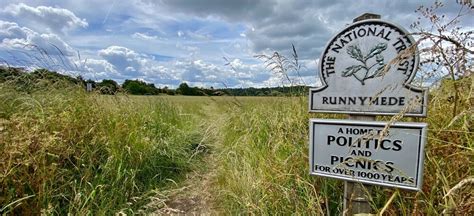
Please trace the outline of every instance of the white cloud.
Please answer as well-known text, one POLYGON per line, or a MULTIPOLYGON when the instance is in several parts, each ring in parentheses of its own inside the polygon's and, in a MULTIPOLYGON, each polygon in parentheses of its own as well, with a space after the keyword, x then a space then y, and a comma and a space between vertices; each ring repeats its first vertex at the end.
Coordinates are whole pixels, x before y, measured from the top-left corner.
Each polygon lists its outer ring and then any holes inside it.
MULTIPOLYGON (((230 25, 241 24, 246 25, 246 30, 239 36, 248 38, 253 52, 260 53, 267 49, 278 51, 291 51, 291 44, 297 45, 300 57, 304 59, 314 59, 319 56, 325 44, 335 32, 352 22, 352 19, 360 15, 364 12, 369 12, 381 14, 383 19, 391 20, 407 27, 416 20, 416 16, 413 12, 423 2, 415 1, 377 1, 363 0, 357 3, 340 0, 327 1, 321 0, 303 0, 294 2, 285 0, 226 1, 212 0, 191 1, 183 0, 164 0, 160 1, 140 0, 149 3, 147 7, 153 4, 156 11, 170 12, 187 18, 196 16, 205 19, 219 19, 225 21, 230 25)), ((447 4, 442 13, 456 13, 459 8, 457 4, 447 4)))
POLYGON ((86 79, 90 79, 99 81, 105 79, 111 79, 122 82, 123 78, 115 69, 113 65, 112 65, 106 61, 101 59, 88 58, 84 60, 80 60, 76 59, 74 62, 78 67, 75 73, 81 76, 86 79))
POLYGON ((177 74, 178 78, 184 82, 193 85, 223 87, 223 83, 226 83, 226 85, 234 86, 239 84, 239 80, 236 78, 235 73, 227 68, 210 63, 205 61, 201 59, 196 60, 186 59, 182 59, 180 60, 176 60, 172 66, 171 71, 177 74))
POLYGON ((6 14, 12 16, 17 22, 25 25, 38 31, 46 29, 50 32, 56 32, 54 33, 63 32, 80 27, 85 29, 88 25, 88 23, 85 19, 81 19, 69 10, 62 8, 58 8, 46 6, 31 7, 23 3, 17 4, 11 4, 5 7, 0 13, 6 14))
POLYGON ((155 61, 152 56, 134 51, 128 48, 119 46, 111 46, 99 51, 99 55, 119 74, 122 79, 135 79, 140 78, 149 82, 153 82, 159 85, 176 86, 182 82, 187 82, 192 85, 199 85, 223 87, 223 83, 230 87, 236 87, 244 85, 261 85, 272 75, 261 68, 260 64, 249 65, 244 63, 239 59, 233 59, 231 63, 232 67, 227 67, 222 64, 220 65, 208 62, 202 59, 191 59, 194 57, 183 58, 167 61, 155 61))
POLYGON ((76 71, 77 67, 72 60, 74 57, 75 51, 57 35, 51 33, 45 34, 41 34, 26 27, 20 26, 17 23, 0 20, 0 60, 11 66, 22 67, 32 70, 39 68, 45 68, 63 73, 67 73, 67 71, 76 71))
POLYGON ((154 36, 146 34, 146 33, 135 32, 132 36, 134 38, 146 40, 154 40, 158 39, 158 36, 154 35, 154 36))
POLYGON ((99 50, 98 54, 116 68, 118 72, 128 75, 143 75, 142 69, 148 61, 149 61, 145 55, 139 54, 133 50, 129 49, 125 47, 117 46, 110 46, 105 49, 99 50))
POLYGON ((4 21, 0 20, 0 46, 4 49, 11 49, 30 50, 42 52, 46 55, 53 55, 70 56, 75 53, 73 49, 57 35, 52 33, 48 34, 41 34, 34 31, 28 28, 19 26, 17 23, 4 21))
POLYGON ((233 59, 229 61, 227 66, 207 62, 201 59, 196 60, 184 59, 176 61, 172 67, 172 71, 177 74, 180 79, 194 85, 214 86, 219 88, 228 87, 244 87, 257 86, 261 87, 268 86, 266 82, 274 75, 267 71, 259 64, 247 64, 239 59, 233 59))
POLYGON ((83 64, 84 66, 83 67, 85 71, 92 73, 99 73, 110 74, 114 74, 118 75, 118 74, 113 65, 108 62, 104 60, 94 59, 87 59, 83 61, 85 62, 78 62, 78 64, 84 63, 83 64))
MULTIPOLYGON (((293 79, 303 80, 309 85, 313 85, 317 76, 317 60, 325 44, 333 34, 351 22, 353 18, 365 11, 382 14, 382 18, 407 26, 415 19, 414 11, 421 2, 413 1, 375 1, 364 0, 356 3, 339 0, 328 1, 316 0, 304 0, 293 2, 282 0, 228 1, 212 0, 189 1, 185 0, 166 0, 154 1, 148 0, 116 1, 98 0, 91 6, 90 2, 84 0, 64 1, 51 1, 47 0, 33 1, 2 0, 0 12, 0 20, 0 59, 13 50, 34 50, 35 46, 24 46, 32 43, 52 54, 60 55, 59 49, 68 56, 50 64, 61 63, 64 59, 71 58, 76 53, 71 46, 79 50, 80 54, 88 59, 83 65, 84 70, 91 78, 140 79, 160 85, 174 86, 183 81, 187 81, 194 85, 219 86, 225 83, 230 87, 270 86, 281 85, 284 78, 267 70, 262 63, 254 58, 255 54, 277 51, 291 58, 291 44, 295 45, 299 55, 301 64, 305 66, 298 73, 290 72, 289 76, 293 79), (230 65, 226 66, 221 56, 230 58, 230 65)), ((447 4, 442 13, 457 13, 457 4, 447 4)), ((470 21, 460 23, 462 27, 472 26, 470 21)))
POLYGON ((26 38, 27 36, 28 35, 33 33, 33 31, 25 27, 19 27, 17 23, 4 21, 0 20, 0 40, 2 40, 6 38, 26 38))
POLYGON ((164 85, 175 86, 180 82, 176 72, 171 62, 161 62, 157 61, 151 56, 141 53, 140 53, 128 48, 120 46, 110 46, 99 51, 99 55, 109 64, 106 65, 112 65, 114 70, 116 71, 120 81, 127 79, 141 79, 158 84, 164 85))

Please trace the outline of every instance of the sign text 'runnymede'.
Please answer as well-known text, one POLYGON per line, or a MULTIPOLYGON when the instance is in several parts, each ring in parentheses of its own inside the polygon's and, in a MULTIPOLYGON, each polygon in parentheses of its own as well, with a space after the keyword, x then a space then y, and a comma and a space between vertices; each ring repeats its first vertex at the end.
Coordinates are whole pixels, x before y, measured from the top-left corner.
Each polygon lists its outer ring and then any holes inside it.
POLYGON ((422 182, 423 170, 424 142, 426 123, 394 123, 385 131, 386 122, 372 122, 345 120, 311 119, 310 124, 310 173, 316 175, 366 183, 416 190, 420 190, 422 182))
POLYGON ((403 111, 406 116, 426 116, 427 90, 415 87, 410 84, 415 75, 420 57, 411 48, 415 41, 403 28, 389 22, 380 20, 367 20, 354 23, 347 27, 329 41, 320 58, 319 70, 322 86, 310 90, 310 112, 340 113, 370 115, 395 115, 403 111))

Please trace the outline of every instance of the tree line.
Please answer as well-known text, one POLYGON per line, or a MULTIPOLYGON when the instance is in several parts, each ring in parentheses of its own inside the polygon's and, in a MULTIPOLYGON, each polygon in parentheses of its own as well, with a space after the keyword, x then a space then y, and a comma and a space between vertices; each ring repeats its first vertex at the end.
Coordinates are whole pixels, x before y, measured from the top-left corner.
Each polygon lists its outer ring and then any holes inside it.
POLYGON ((176 89, 165 87, 161 88, 141 80, 126 80, 121 84, 111 79, 103 79, 102 81, 86 80, 81 76, 74 77, 45 69, 39 69, 29 72, 21 68, 6 67, 0 66, 0 83, 8 82, 13 83, 17 89, 27 92, 31 92, 37 89, 48 86, 48 87, 55 86, 60 87, 65 84, 81 85, 86 89, 87 84, 91 86, 93 91, 103 94, 112 95, 120 93, 126 93, 134 95, 161 95, 159 94, 174 95, 201 96, 222 96, 226 95, 239 96, 277 96, 304 95, 308 90, 309 86, 276 87, 256 88, 252 87, 246 88, 213 88, 195 87, 189 86, 186 82, 182 82, 176 89))

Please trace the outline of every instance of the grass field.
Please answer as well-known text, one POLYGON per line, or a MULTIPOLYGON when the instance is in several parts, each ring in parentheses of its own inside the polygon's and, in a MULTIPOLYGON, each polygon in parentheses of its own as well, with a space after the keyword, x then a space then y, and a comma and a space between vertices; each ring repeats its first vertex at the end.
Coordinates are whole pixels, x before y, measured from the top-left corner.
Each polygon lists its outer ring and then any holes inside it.
MULTIPOLYGON (((181 191, 192 190, 196 193, 209 193, 207 214, 304 215, 337 215, 342 211, 343 181, 312 176, 308 175, 308 119, 312 117, 345 118, 345 115, 317 115, 307 113, 307 97, 195 97, 173 96, 106 96, 84 92, 80 87, 50 88, 26 94, 8 85, 0 85, 0 92, 0 180, 0 213, 5 214, 71 214, 75 215, 143 214, 154 212, 169 205, 167 191, 181 191), (204 186, 185 186, 185 182, 193 181, 191 173, 199 173, 207 179, 204 186)), ((463 93, 455 115, 451 111, 453 107, 447 85, 432 92, 427 122, 429 127, 425 158, 424 185, 421 192, 412 192, 390 188, 375 187, 371 201, 373 208, 388 215, 436 215, 446 211, 466 216, 474 213, 474 197, 472 184, 474 173, 474 149, 472 103, 473 79, 465 79, 463 93)), ((424 121, 420 118, 406 118, 410 121, 424 121)))

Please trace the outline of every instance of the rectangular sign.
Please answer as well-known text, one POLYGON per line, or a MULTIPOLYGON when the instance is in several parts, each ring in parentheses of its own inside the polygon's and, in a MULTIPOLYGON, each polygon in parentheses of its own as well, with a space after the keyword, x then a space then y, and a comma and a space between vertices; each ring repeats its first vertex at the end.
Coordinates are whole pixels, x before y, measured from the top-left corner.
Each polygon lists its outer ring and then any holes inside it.
POLYGON ((422 185, 424 149, 427 123, 392 123, 388 129, 384 130, 388 122, 371 122, 348 120, 310 119, 310 141, 309 145, 310 153, 310 173, 314 175, 329 177, 346 180, 413 190, 420 190, 422 185))

